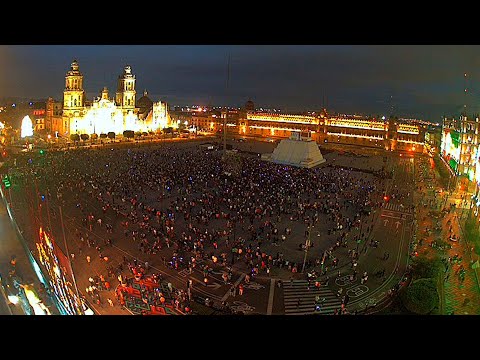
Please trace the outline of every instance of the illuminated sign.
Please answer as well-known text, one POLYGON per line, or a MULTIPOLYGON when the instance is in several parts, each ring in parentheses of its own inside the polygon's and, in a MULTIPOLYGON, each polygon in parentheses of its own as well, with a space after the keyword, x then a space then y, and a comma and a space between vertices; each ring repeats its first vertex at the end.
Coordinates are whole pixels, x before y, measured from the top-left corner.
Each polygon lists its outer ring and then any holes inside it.
POLYGON ((37 109, 39 110, 34 110, 33 113, 33 115, 45 115, 45 109, 37 109))

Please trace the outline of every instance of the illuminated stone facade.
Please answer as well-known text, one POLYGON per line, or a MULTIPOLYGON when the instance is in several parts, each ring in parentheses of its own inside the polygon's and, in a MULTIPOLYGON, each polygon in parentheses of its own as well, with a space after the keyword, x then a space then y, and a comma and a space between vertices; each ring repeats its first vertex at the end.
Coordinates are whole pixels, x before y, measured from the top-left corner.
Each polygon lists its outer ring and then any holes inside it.
POLYGON ((347 144, 383 148, 391 150, 418 152, 424 152, 424 147, 426 126, 418 123, 406 123, 392 119, 388 121, 368 118, 363 118, 359 116, 329 116, 324 109, 321 113, 313 115, 301 115, 255 112, 247 111, 245 116, 241 116, 236 125, 237 133, 244 135, 283 138, 288 138, 294 133, 303 133, 307 132, 311 134, 312 139, 320 143, 328 143, 347 144))
POLYGON ((289 138, 293 133, 310 132, 314 139, 314 134, 318 133, 320 118, 313 116, 273 113, 253 112, 247 112, 245 117, 239 119, 238 124, 238 132, 243 135, 289 138))
POLYGON ((83 76, 79 70, 78 62, 74 60, 71 65, 71 69, 66 73, 63 107, 63 122, 61 127, 62 135, 67 136, 71 134, 98 134, 112 132, 120 135, 126 130, 132 130, 138 132, 156 131, 170 126, 171 120, 168 113, 168 107, 166 103, 160 101, 153 104, 151 109, 142 109, 143 112, 139 118, 139 109, 136 105, 135 77, 129 65, 125 66, 123 74, 119 76, 117 90, 114 99, 109 98, 109 93, 106 87, 102 90, 100 97, 95 98, 90 105, 85 102, 85 92, 83 88, 83 76))
POLYGON ((67 127, 64 128, 63 116, 63 109, 62 102, 54 101, 54 98, 49 97, 46 103, 46 109, 45 124, 47 132, 63 134, 67 131, 67 127))
POLYGON ((340 117, 325 117, 320 133, 320 141, 327 143, 352 144, 356 145, 380 147, 384 147, 384 143, 387 136, 388 126, 383 120, 378 121, 374 119, 366 119, 354 116, 350 117, 340 117))
POLYGON ((479 157, 479 131, 480 125, 478 116, 472 119, 463 115, 458 119, 451 119, 445 118, 443 121, 441 145, 441 156, 448 164, 453 171, 457 174, 467 176, 472 181, 479 178, 480 174, 477 172, 479 157))

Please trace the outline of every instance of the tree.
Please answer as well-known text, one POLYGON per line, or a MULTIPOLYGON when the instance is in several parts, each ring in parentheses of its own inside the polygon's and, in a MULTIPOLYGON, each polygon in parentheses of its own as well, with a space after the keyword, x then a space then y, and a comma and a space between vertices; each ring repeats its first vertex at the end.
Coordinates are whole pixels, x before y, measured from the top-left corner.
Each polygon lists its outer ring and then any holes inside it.
POLYGON ((87 134, 81 134, 80 137, 83 141, 87 141, 89 139, 89 135, 87 134))
POLYGON ((438 306, 439 300, 439 296, 436 287, 435 281, 432 279, 418 279, 413 282, 401 293, 400 298, 405 308, 413 313, 423 315, 429 314, 434 308, 438 306))
POLYGON ((103 139, 107 138, 107 134, 101 133, 100 136, 101 139, 103 139))
POLYGON ((95 134, 95 133, 91 135, 91 140, 95 141, 96 140, 98 139, 98 134, 95 134))
POLYGON ((123 136, 126 138, 133 139, 134 137, 134 131, 132 130, 126 130, 123 132, 123 136))
POLYGON ((142 136, 142 133, 139 131, 135 132, 134 135, 138 137, 142 136))
POLYGON ((115 133, 113 132, 108 132, 107 136, 108 138, 113 140, 114 138, 115 140, 115 133))
POLYGON ((414 279, 436 279, 440 272, 444 270, 444 266, 441 260, 438 258, 429 259, 425 257, 417 257, 412 264, 413 276, 414 279))
POLYGON ((80 136, 77 134, 71 134, 70 136, 70 140, 74 142, 76 142, 80 141, 80 136))

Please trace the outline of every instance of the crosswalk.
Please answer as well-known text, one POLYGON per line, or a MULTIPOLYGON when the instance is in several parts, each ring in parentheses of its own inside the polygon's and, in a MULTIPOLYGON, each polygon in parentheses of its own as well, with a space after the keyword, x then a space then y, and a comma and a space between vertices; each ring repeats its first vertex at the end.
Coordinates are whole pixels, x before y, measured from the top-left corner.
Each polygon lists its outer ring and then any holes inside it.
POLYGON ((308 281, 304 280, 294 280, 293 282, 287 281, 283 282, 284 303, 285 315, 299 315, 322 314, 333 314, 334 310, 341 308, 341 300, 327 287, 323 286, 318 289, 313 285, 308 290, 308 281), (325 299, 321 305, 320 311, 315 311, 315 298, 318 294, 321 299, 325 299))
POLYGON ((384 208, 386 210, 394 211, 404 213, 411 214, 412 212, 412 211, 411 207, 407 206, 402 206, 402 204, 387 203, 384 208))

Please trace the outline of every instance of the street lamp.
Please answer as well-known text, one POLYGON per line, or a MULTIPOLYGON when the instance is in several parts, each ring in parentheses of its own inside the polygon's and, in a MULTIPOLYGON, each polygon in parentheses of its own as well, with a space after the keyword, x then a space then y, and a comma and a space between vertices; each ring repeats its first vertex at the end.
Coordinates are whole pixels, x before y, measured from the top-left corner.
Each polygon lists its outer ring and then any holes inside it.
POLYGON ((303 274, 305 267, 308 250, 311 245, 310 234, 311 234, 310 227, 309 225, 307 229, 308 233, 308 236, 306 240, 305 247, 305 252, 302 269, 301 273, 302 272, 303 274))

